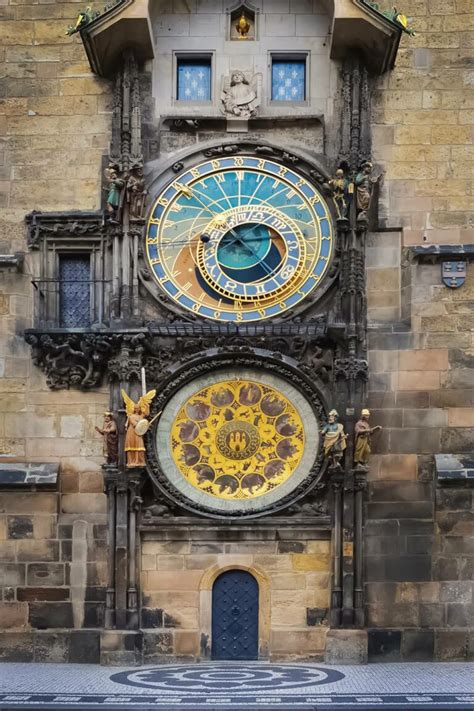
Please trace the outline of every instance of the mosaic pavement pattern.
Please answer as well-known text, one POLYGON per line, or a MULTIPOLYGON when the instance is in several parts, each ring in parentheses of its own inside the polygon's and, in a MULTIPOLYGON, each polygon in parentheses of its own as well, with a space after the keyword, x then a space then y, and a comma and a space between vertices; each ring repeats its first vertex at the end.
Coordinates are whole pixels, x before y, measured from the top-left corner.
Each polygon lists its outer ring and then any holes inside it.
POLYGON ((103 709, 130 708, 162 711, 173 708, 208 709, 305 709, 347 708, 428 709, 474 709, 474 664, 388 664, 334 668, 321 664, 204 663, 191 665, 166 665, 123 669, 88 665, 28 664, 0 664, 0 709, 103 709))

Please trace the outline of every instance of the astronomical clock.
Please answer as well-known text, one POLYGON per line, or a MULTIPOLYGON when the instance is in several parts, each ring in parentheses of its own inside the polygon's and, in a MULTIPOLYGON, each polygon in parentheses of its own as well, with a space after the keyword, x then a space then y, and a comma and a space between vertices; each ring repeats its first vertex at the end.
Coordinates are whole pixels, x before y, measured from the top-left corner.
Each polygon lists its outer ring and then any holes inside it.
POLYGON ((200 338, 200 362, 193 372, 192 362, 175 371, 175 376, 158 395, 156 406, 163 412, 148 443, 148 456, 154 483, 186 508, 216 516, 253 516, 285 508, 320 478, 322 460, 320 432, 327 409, 324 388, 318 388, 319 376, 309 377, 291 356, 285 363, 275 362, 275 347, 284 351, 283 342, 289 343, 290 357, 301 338, 280 339, 279 343, 267 338, 275 323, 281 323, 325 291, 336 248, 331 210, 323 192, 307 174, 272 157, 255 155, 250 152, 199 159, 184 169, 159 190, 152 205, 146 231, 146 260, 157 289, 182 317, 191 319, 196 333, 214 333, 214 339, 200 338), (260 341, 245 339, 254 327, 261 329, 260 341), (237 341, 222 337, 233 326, 237 341))
POLYGON ((269 159, 252 156, 239 155, 207 160, 187 170, 169 184, 156 199, 148 225, 146 245, 150 270, 162 290, 181 308, 203 318, 221 322, 242 323, 258 322, 278 317, 297 306, 318 288, 328 270, 334 248, 334 240, 331 219, 326 202, 316 187, 295 170, 269 159))

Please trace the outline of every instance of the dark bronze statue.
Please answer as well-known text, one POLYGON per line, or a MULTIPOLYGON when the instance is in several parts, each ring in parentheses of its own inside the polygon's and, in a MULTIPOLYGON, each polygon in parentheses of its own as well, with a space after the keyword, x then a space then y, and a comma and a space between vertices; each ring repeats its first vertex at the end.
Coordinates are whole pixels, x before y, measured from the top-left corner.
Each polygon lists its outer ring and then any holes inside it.
POLYGON ((104 421, 103 428, 95 427, 95 429, 103 438, 103 451, 107 464, 114 465, 118 463, 118 436, 117 427, 112 412, 104 412, 104 421))

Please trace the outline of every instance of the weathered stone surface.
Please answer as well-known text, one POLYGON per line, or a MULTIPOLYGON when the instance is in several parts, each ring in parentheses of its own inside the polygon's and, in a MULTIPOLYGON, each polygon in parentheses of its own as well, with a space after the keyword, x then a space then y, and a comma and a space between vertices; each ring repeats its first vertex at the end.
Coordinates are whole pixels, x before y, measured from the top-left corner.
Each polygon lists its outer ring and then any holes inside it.
POLYGON ((29 605, 29 611, 28 620, 31 627, 40 629, 59 628, 71 628, 73 625, 72 608, 70 603, 63 602, 63 603, 34 602, 29 605))
POLYGON ((400 661, 401 655, 401 631, 397 630, 377 629, 368 629, 368 661, 372 663, 378 663, 400 661))
POLYGON ((329 631, 326 640, 326 647, 324 661, 328 664, 340 665, 349 664, 366 664, 368 660, 368 635, 366 630, 336 630, 334 629, 329 631))

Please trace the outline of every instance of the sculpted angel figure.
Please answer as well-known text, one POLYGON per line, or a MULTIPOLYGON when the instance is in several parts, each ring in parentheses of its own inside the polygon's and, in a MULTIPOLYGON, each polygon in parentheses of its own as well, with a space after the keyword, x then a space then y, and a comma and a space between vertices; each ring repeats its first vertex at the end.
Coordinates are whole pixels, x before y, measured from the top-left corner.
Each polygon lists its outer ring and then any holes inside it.
POLYGON ((150 412, 150 405, 156 394, 156 390, 151 390, 140 398, 136 404, 122 388, 121 392, 125 405, 127 417, 125 426, 126 428, 125 445, 126 463, 127 468, 141 467, 145 467, 145 449, 143 437, 143 427, 136 427, 147 418, 150 412))
POLYGON ((237 117, 247 119, 256 115, 260 100, 258 94, 258 75, 256 74, 249 80, 242 71, 238 70, 232 72, 231 76, 224 79, 223 89, 221 94, 222 108, 223 113, 230 117, 237 117))

